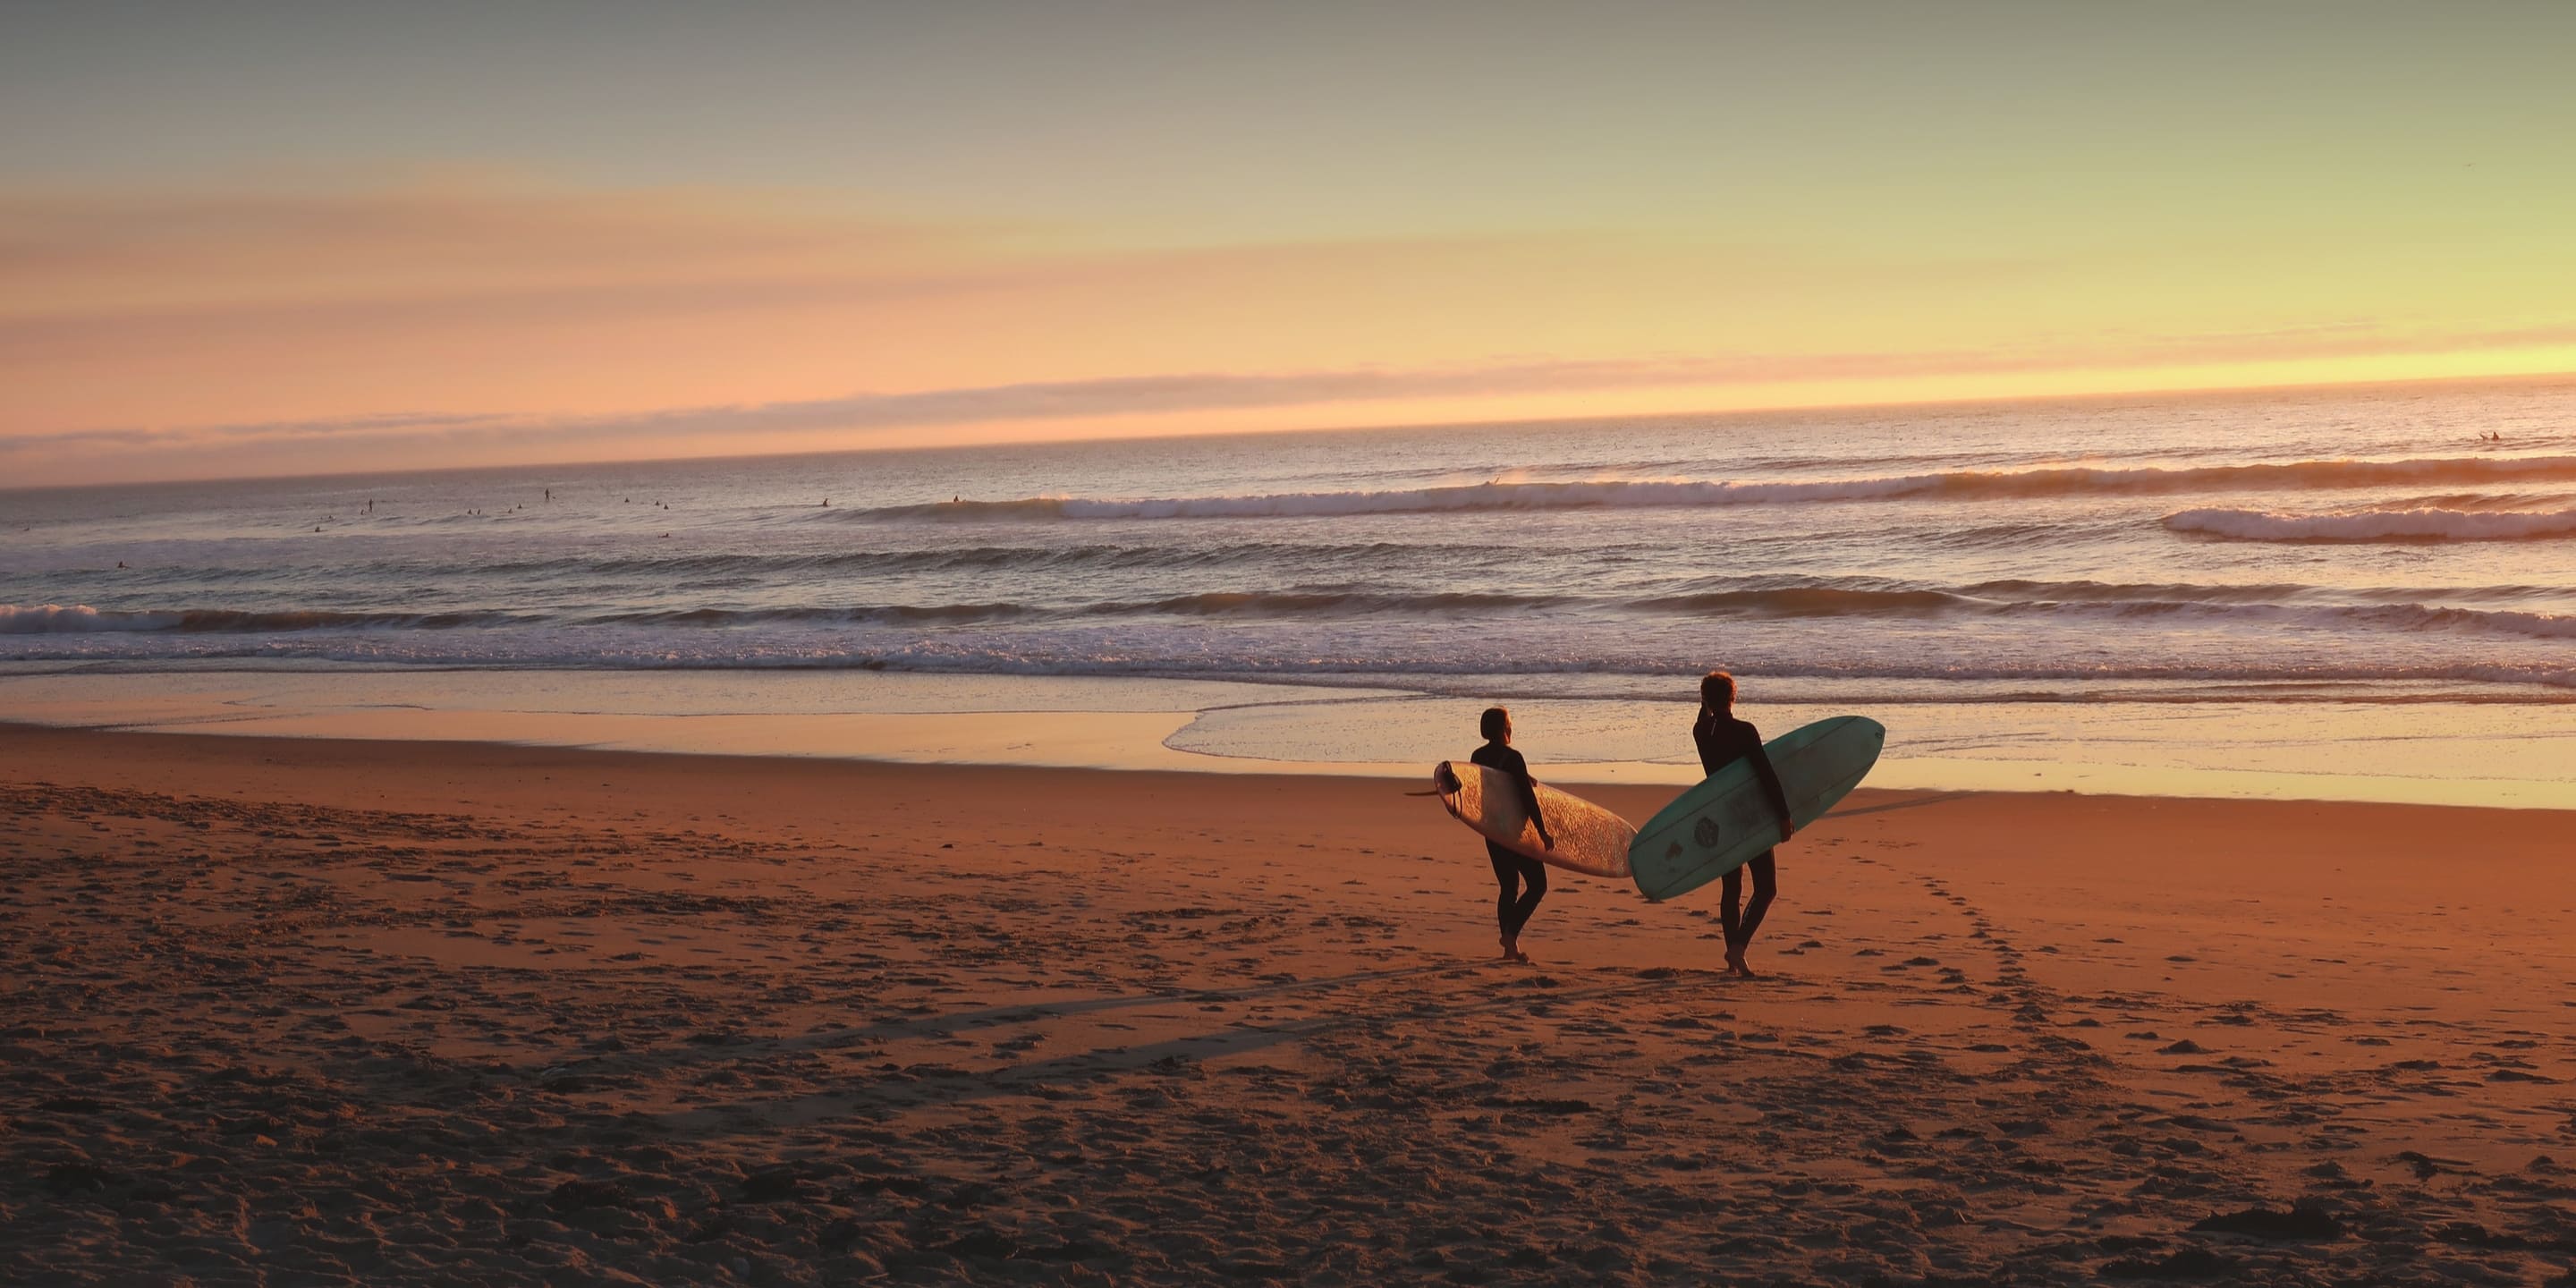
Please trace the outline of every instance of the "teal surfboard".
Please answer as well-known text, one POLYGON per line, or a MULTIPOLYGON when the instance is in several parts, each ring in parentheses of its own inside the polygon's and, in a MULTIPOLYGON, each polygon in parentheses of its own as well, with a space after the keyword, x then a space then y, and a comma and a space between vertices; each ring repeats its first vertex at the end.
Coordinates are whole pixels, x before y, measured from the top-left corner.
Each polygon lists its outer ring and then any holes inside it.
MULTIPOLYGON (((1741 866, 1778 843, 1779 822, 1749 762, 1740 759, 1681 795, 1640 828, 1629 850, 1631 876, 1642 894, 1658 902, 1691 891, 1741 866)), ((1777 772, 1795 825, 1802 828, 1825 814, 1868 774, 1882 749, 1886 732, 1879 722, 1846 715, 1812 723, 1765 743, 1765 749, 1777 772)))

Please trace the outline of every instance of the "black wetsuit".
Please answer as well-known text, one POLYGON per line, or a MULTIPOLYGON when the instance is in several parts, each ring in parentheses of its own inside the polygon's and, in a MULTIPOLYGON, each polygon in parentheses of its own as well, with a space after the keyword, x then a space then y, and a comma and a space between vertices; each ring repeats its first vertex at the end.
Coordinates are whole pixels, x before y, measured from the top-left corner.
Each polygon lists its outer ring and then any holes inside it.
MULTIPOLYGON (((1779 818, 1786 823, 1791 813, 1776 770, 1765 753, 1760 735, 1751 723, 1703 708, 1692 730, 1704 772, 1713 775, 1738 759, 1750 757, 1756 775, 1779 818)), ((1774 852, 1769 849, 1723 877, 1721 921, 1729 948, 1740 948, 1749 943, 1778 892, 1774 852), (1743 874, 1748 870, 1752 872, 1754 888, 1752 899, 1739 913, 1743 874)))
MULTIPOLYGON (((1545 865, 1490 840, 1485 843, 1498 885, 1497 915, 1501 933, 1507 939, 1515 939, 1533 915, 1547 888, 1545 865), (1519 890, 1525 884, 1526 894, 1519 890)), ((1504 772, 1514 778, 1525 810, 1534 822, 1542 819, 1533 784, 1523 756, 1504 743, 1488 742, 1471 753, 1471 762, 1504 772)))

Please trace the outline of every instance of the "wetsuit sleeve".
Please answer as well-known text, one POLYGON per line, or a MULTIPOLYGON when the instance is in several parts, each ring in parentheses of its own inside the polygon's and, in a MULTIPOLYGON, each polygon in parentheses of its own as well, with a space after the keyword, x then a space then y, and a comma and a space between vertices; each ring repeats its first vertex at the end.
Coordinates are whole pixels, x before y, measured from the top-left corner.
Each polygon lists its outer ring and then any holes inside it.
POLYGON ((1515 776, 1524 808, 1533 824, 1544 834, 1548 833, 1536 794, 1534 780, 1528 769, 1525 758, 1515 751, 1511 753, 1511 771, 1515 776))
POLYGON ((1792 813, 1781 781, 1757 733, 1749 723, 1744 728, 1749 750, 1747 754, 1768 799, 1784 822, 1791 821, 1792 813))

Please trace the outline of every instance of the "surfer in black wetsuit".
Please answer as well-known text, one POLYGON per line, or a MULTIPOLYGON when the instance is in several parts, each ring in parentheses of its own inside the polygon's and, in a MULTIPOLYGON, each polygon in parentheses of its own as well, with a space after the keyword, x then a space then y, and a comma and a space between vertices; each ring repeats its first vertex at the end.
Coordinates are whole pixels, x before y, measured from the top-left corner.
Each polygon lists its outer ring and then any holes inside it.
MULTIPOLYGON (((1780 821, 1779 840, 1785 844, 1795 834, 1789 806, 1775 768, 1765 752, 1760 735, 1753 724, 1733 717, 1731 707, 1736 694, 1736 682, 1727 671, 1711 671, 1702 681, 1702 705, 1692 731, 1704 772, 1713 775, 1739 759, 1749 757, 1757 778, 1780 821)), ((1754 975, 1745 962, 1744 953, 1777 893, 1775 853, 1769 849, 1739 868, 1723 874, 1721 918, 1729 972, 1746 977, 1754 975), (1749 869, 1753 876, 1754 891, 1750 902, 1738 911, 1744 873, 1749 869)))
MULTIPOLYGON (((1503 957, 1526 963, 1528 956, 1518 948, 1518 937, 1548 889, 1545 865, 1489 840, 1485 843, 1498 885, 1497 915, 1503 957)), ((1522 755, 1510 746, 1511 726, 1507 709, 1495 706, 1484 711, 1480 720, 1480 733, 1489 740, 1470 755, 1471 762, 1500 771, 1514 778, 1523 806, 1545 848, 1555 848, 1535 794, 1535 785, 1522 755)))

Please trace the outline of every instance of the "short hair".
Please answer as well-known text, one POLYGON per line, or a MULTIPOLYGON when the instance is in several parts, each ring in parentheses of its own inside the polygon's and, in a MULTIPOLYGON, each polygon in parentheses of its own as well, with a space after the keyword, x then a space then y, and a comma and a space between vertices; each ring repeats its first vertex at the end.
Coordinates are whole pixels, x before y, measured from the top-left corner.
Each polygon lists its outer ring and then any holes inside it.
POLYGON ((1509 714, 1507 708, 1497 706, 1486 709, 1480 717, 1480 734, 1489 739, 1501 738, 1509 727, 1509 714))
POLYGON ((1736 681, 1730 673, 1723 670, 1712 670, 1702 678, 1701 691, 1704 706, 1714 709, 1730 707, 1736 695, 1737 690, 1736 681))

